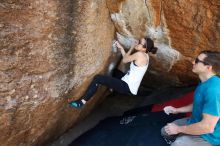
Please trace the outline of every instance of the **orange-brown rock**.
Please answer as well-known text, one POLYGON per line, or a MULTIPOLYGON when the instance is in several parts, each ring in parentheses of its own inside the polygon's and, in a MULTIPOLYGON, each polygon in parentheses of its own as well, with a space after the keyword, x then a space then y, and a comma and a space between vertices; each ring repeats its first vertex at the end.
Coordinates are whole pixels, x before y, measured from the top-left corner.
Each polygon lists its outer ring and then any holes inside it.
POLYGON ((123 39, 120 35, 119 40, 125 45, 129 43, 123 40, 133 38, 140 39, 141 37, 146 36, 155 40, 155 44, 158 48, 158 52, 156 56, 152 56, 150 68, 145 78, 145 84, 153 82, 155 86, 162 86, 173 85, 177 86, 193 84, 197 82, 196 76, 191 72, 192 66, 191 61, 202 50, 220 50, 220 2, 219 0, 212 0, 214 1, 204 0, 199 2, 195 0, 185 1, 155 0, 151 1, 147 0, 143 1, 135 0, 127 0, 121 1, 118 5, 119 10, 115 10, 116 6, 114 0, 108 0, 108 8, 113 8, 110 10, 112 19, 116 27, 118 33, 122 35, 123 39))
MULTIPOLYGON (((28 0, 24 1, 18 0, 1 0, 0 3, 0 132, 0 146, 39 146, 58 136, 64 132, 78 121, 87 115, 95 104, 98 98, 94 99, 84 110, 73 110, 68 107, 68 98, 76 99, 83 94, 83 92, 93 76, 98 73, 106 70, 111 52, 111 46, 114 35, 114 28, 105 1, 83 0, 73 0, 75 1, 66 0, 62 1, 58 0, 28 0)), ((101 93, 96 94, 100 97, 101 93)))

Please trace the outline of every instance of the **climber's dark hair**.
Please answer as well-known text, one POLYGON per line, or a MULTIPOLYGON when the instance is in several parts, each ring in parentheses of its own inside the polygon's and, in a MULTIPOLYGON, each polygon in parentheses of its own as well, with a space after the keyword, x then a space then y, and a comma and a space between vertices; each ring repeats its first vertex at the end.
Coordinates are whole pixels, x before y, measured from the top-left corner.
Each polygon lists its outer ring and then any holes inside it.
POLYGON ((142 46, 148 50, 146 51, 153 53, 151 54, 156 54, 156 53, 158 49, 157 47, 154 47, 154 43, 152 39, 148 38, 145 38, 146 42, 145 45, 142 46))

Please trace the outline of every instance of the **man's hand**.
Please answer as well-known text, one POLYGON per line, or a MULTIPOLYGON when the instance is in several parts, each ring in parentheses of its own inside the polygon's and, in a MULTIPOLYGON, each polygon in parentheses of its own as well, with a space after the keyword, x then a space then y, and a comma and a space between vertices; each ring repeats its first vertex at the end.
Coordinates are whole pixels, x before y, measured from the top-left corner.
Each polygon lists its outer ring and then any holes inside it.
POLYGON ((164 108, 164 112, 168 115, 171 113, 172 114, 178 114, 179 113, 177 109, 177 108, 171 106, 167 106, 164 108))
POLYGON ((165 127, 165 132, 169 135, 175 135, 180 133, 180 127, 177 125, 173 123, 168 123, 165 127))

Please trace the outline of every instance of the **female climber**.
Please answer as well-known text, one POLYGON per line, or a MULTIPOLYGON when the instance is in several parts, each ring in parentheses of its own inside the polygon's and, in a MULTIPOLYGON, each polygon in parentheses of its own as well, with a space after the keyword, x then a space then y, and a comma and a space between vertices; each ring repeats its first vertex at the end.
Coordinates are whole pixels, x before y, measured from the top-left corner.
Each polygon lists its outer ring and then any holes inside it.
POLYGON ((129 63, 130 61, 130 68, 126 74, 125 75, 122 71, 120 76, 119 74, 117 77, 113 77, 104 75, 96 75, 91 83, 85 93, 80 99, 73 101, 69 102, 70 107, 77 108, 82 108, 86 103, 95 93, 99 85, 103 85, 114 90, 115 91, 119 93, 126 94, 130 94, 137 95, 138 90, 141 82, 145 73, 147 70, 149 62, 149 56, 148 54, 149 52, 153 54, 157 53, 157 49, 158 48, 154 47, 154 42, 149 38, 142 38, 139 42, 135 42, 127 52, 125 52, 125 50, 121 44, 117 41, 116 44, 117 47, 120 51, 122 55, 122 62, 125 63, 129 63), (134 52, 133 54, 133 50, 137 50, 134 52))

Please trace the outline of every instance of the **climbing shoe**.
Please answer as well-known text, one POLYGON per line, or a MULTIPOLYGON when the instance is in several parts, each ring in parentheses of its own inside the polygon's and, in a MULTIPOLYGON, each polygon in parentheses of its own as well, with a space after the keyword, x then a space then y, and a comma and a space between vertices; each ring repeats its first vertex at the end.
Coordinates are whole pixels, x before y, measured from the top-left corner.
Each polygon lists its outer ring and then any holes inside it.
POLYGON ((74 101, 73 101, 69 103, 70 107, 79 109, 83 107, 84 105, 82 101, 80 100, 76 100, 74 101))

